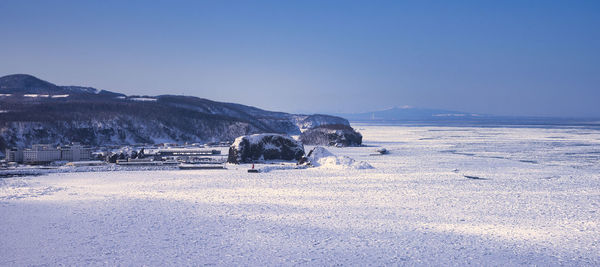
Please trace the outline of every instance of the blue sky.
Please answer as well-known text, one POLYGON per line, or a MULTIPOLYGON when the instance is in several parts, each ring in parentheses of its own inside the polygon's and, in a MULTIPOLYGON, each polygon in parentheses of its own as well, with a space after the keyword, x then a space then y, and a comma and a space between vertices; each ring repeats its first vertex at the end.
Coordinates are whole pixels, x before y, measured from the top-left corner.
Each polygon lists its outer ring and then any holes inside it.
POLYGON ((368 111, 404 105, 503 115, 587 116, 600 117, 600 1, 115 1, 20 1, 2 0, 0 7, 0 74, 27 73, 61 85, 84 85, 131 94, 153 95, 162 94, 183 94, 289 112, 327 113, 368 111))

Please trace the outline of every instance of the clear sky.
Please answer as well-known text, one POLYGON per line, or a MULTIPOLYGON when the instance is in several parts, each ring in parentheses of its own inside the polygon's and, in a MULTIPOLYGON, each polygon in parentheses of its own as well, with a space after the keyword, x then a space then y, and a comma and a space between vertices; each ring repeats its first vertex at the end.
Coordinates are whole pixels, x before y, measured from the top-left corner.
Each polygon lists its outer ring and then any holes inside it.
POLYGON ((27 73, 60 85, 82 85, 132 94, 150 95, 165 94, 183 94, 289 112, 362 112, 404 105, 503 115, 600 116, 600 1, 528 1, 255 1, 23 1, 1 0, 0 5, 0 75, 27 73))

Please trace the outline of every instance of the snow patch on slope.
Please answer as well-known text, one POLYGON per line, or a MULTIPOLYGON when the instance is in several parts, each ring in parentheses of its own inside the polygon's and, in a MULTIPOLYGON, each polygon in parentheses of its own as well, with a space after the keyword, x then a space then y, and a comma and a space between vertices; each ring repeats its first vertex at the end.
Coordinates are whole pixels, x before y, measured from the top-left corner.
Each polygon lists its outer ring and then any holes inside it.
POLYGON ((47 94, 25 94, 22 96, 27 97, 35 98, 40 97, 44 97, 46 98, 50 96, 47 94))
POLYGON ((255 145, 261 142, 267 136, 271 136, 274 134, 267 133, 265 134, 255 134, 237 137, 232 144, 232 146, 237 147, 239 146, 244 139, 248 141, 250 145, 255 145))
POLYGON ((137 97, 135 98, 130 98, 130 100, 137 101, 148 101, 153 102, 158 100, 155 98, 141 97, 137 97))

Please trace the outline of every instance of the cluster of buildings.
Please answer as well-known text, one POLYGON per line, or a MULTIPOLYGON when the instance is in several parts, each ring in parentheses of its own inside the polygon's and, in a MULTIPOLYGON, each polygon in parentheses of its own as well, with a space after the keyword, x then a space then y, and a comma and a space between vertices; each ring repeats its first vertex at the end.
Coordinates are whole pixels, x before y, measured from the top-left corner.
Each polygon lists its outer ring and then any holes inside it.
POLYGON ((84 161, 92 159, 92 149, 88 147, 84 147, 79 143, 75 142, 67 146, 56 147, 45 144, 38 144, 34 145, 30 148, 24 149, 15 148, 7 149, 5 154, 7 162, 12 162, 32 164, 44 164, 56 161, 84 161))
POLYGON ((55 162, 70 162, 68 165, 102 164, 113 163, 120 165, 163 165, 184 163, 199 164, 206 164, 223 163, 225 160, 220 147, 227 147, 218 143, 211 146, 207 144, 201 146, 196 144, 179 146, 174 144, 152 145, 154 146, 145 145, 138 147, 101 147, 91 148, 74 142, 69 145, 63 146, 56 146, 45 144, 37 144, 33 145, 29 148, 12 148, 6 149, 4 162, 10 163, 11 162, 30 165, 43 165, 55 162))
POLYGON ((126 155, 113 154, 112 156, 107 158, 107 161, 116 163, 120 165, 160 165, 186 163, 194 163, 198 164, 203 163, 215 163, 223 161, 220 150, 194 147, 168 147, 164 148, 151 148, 143 149, 134 154, 126 155), (138 157, 129 157, 132 155, 136 155, 138 157))

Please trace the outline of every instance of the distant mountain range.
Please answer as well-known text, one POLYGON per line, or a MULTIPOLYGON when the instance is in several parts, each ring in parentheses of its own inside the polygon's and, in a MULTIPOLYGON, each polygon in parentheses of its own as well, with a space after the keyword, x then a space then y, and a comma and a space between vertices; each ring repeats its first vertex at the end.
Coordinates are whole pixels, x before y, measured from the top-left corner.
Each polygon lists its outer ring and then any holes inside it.
POLYGON ((189 142, 207 142, 232 140, 241 135, 260 133, 274 133, 299 134, 302 130, 325 124, 349 124, 348 120, 338 117, 318 114, 308 115, 268 111, 253 107, 239 104, 218 102, 196 97, 171 95, 149 96, 128 96, 124 94, 89 87, 73 86, 59 86, 27 74, 17 74, 0 77, 0 147, 2 151, 8 147, 22 147, 37 143, 62 144, 74 141, 94 146, 172 142, 178 143, 189 142))
POLYGON ((435 109, 429 109, 409 107, 396 107, 379 111, 349 114, 337 114, 351 121, 423 121, 442 120, 465 119, 482 117, 482 115, 454 111, 435 109))
POLYGON ((347 119, 352 122, 392 124, 426 124, 449 125, 595 125, 600 125, 600 120, 593 118, 567 118, 545 117, 521 116, 500 116, 485 114, 479 114, 438 109, 432 109, 408 107, 396 107, 378 111, 359 113, 333 114, 347 119))

